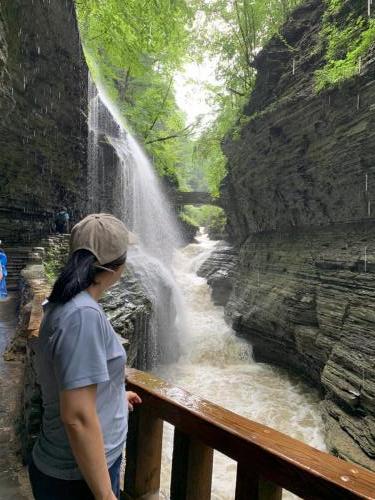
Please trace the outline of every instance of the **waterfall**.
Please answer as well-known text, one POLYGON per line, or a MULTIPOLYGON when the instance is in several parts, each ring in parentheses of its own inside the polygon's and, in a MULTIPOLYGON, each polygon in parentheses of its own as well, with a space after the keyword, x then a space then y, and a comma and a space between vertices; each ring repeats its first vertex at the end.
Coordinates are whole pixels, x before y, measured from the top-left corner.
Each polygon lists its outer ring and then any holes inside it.
POLYGON ((174 251, 182 242, 174 214, 152 165, 143 150, 129 130, 123 118, 102 88, 90 79, 89 86, 89 187, 88 203, 90 211, 104 211, 112 213, 123 220, 127 226, 137 236, 137 244, 129 248, 128 257, 128 265, 141 284, 152 303, 153 309, 149 331, 142 347, 138 367, 150 369, 159 363, 175 360, 179 357, 180 336, 184 333, 184 306, 181 294, 170 267, 174 251))

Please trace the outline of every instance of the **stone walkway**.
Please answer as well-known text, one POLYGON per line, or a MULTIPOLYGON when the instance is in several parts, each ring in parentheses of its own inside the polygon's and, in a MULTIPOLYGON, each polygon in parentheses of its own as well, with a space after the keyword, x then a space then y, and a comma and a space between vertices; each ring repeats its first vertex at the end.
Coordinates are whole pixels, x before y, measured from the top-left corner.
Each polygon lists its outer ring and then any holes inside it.
POLYGON ((20 410, 20 400, 23 381, 23 369, 22 362, 18 361, 5 362, 3 358, 3 353, 11 340, 15 334, 17 318, 16 313, 17 297, 11 294, 8 299, 4 301, 0 301, 0 500, 28 500, 32 498, 27 478, 26 470, 20 463, 20 459, 17 454, 18 450, 18 445, 14 427, 20 410))

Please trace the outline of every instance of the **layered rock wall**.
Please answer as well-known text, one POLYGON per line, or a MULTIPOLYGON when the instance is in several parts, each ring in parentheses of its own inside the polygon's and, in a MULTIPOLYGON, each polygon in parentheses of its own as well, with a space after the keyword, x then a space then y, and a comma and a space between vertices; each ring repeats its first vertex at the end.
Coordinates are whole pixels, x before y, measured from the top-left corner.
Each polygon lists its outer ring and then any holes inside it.
MULTIPOLYGON (((324 1, 308 0, 295 12, 278 37, 274 38, 255 60, 258 74, 254 93, 244 112, 250 117, 236 141, 227 137, 224 145, 229 171, 222 188, 222 198, 229 220, 228 230, 240 253, 233 290, 226 308, 226 316, 238 333, 252 341, 255 359, 285 366, 303 375, 321 388, 324 394, 323 411, 327 427, 328 444, 335 453, 374 469, 375 447, 375 314, 375 228, 372 205, 375 193, 375 113, 375 46, 363 57, 360 74, 338 87, 319 93, 315 89, 315 71, 324 64, 325 49, 321 31, 324 1)), ((366 15, 366 5, 356 2, 345 2, 354 13, 366 15)))
POLYGON ((236 249, 224 241, 219 241, 210 256, 199 268, 197 272, 198 276, 206 278, 208 284, 212 289, 212 299, 215 305, 225 306, 227 303, 233 288, 236 278, 235 276, 238 265, 238 254, 236 249))
POLYGON ((79 217, 86 207, 87 199, 87 152, 87 69, 82 54, 76 21, 73 0, 13 0, 0 3, 0 111, 1 115, 0 132, 0 238, 8 245, 36 240, 51 230, 55 210, 66 204, 74 217, 79 217))

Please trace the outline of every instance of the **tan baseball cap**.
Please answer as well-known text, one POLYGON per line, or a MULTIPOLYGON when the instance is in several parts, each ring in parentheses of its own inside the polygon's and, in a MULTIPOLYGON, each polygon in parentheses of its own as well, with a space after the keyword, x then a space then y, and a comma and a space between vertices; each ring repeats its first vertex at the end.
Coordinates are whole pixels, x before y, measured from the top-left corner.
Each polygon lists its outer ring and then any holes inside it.
POLYGON ((99 264, 104 265, 112 262, 124 255, 127 251, 128 245, 135 243, 135 237, 126 227, 124 223, 112 215, 103 213, 97 214, 90 214, 74 226, 71 232, 70 241, 70 249, 72 253, 80 249, 85 249, 91 251, 95 256, 99 264))

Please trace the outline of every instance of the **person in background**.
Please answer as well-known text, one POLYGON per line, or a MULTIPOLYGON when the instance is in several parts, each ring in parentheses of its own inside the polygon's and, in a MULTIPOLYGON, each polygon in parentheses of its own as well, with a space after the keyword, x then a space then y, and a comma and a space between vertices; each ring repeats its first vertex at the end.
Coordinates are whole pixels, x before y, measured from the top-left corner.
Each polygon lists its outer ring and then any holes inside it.
POLYGON ((71 254, 56 282, 46 304, 38 338, 35 344, 37 379, 41 387, 43 406, 42 430, 33 450, 29 465, 29 472, 34 498, 38 500, 117 500, 120 494, 120 465, 128 427, 128 411, 141 402, 137 393, 125 391, 125 373, 126 353, 102 308, 98 302, 103 293, 119 280, 124 270, 130 233, 122 222, 110 214, 91 214, 73 227, 70 239, 71 254))
POLYGON ((69 232, 69 222, 70 218, 66 207, 62 207, 60 211, 56 214, 55 220, 56 232, 61 234, 65 234, 69 232))
MULTIPOLYGON (((7 271, 7 257, 4 250, 0 247, 0 300, 2 300, 6 299, 8 294, 7 291, 6 283, 7 271)), ((0 244, 1 246, 1 242, 0 240, 0 244)))

